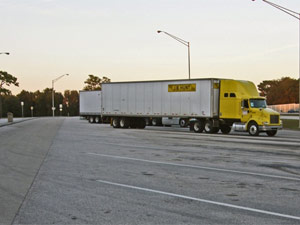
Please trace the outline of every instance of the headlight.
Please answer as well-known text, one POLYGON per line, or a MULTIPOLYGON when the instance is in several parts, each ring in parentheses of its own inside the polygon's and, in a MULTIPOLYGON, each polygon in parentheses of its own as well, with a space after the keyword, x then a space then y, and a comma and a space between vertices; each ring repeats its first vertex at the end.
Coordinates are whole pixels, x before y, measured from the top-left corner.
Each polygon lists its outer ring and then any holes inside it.
POLYGON ((270 123, 266 122, 263 122, 264 125, 268 125, 270 123))

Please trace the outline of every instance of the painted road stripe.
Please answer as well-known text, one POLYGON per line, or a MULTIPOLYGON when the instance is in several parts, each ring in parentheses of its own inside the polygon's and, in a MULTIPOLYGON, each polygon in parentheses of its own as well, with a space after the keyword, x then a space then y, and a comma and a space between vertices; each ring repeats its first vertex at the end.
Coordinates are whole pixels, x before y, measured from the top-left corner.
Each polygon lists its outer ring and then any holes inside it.
POLYGON ((226 203, 219 202, 203 199, 191 197, 183 195, 176 194, 157 190, 145 188, 134 186, 118 183, 111 182, 103 180, 96 180, 97 182, 105 184, 117 186, 132 189, 148 192, 165 195, 179 198, 191 200, 210 204, 222 206, 232 208, 248 211, 275 216, 280 217, 297 220, 300 220, 300 217, 284 214, 269 211, 252 208, 235 205, 226 203))
POLYGON ((227 172, 231 173, 249 175, 256 176, 273 178, 280 179, 291 180, 296 181, 300 181, 300 178, 294 177, 279 176, 275 175, 266 174, 251 172, 247 172, 234 170, 217 168, 211 167, 199 166, 193 165, 181 164, 175 163, 163 162, 148 160, 133 158, 118 156, 102 154, 94 153, 88 153, 86 154, 99 156, 106 157, 120 159, 136 161, 151 163, 164 165, 168 165, 181 167, 192 168, 208 170, 214 171, 227 172))

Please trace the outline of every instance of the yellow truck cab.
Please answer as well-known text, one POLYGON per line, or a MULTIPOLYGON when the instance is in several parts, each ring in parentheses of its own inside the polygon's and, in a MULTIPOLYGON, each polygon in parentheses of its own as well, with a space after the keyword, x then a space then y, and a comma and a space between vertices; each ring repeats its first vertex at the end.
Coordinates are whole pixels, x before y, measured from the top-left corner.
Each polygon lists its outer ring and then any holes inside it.
POLYGON ((272 109, 267 108, 266 102, 265 98, 259 96, 258 92, 255 86, 252 82, 248 81, 232 80, 220 80, 220 89, 219 118, 221 123, 221 127, 232 127, 233 130, 238 131, 248 131, 250 135, 255 136, 259 135, 260 132, 266 132, 268 136, 272 136, 276 135, 278 129, 282 129, 282 123, 280 119, 280 114, 272 109))

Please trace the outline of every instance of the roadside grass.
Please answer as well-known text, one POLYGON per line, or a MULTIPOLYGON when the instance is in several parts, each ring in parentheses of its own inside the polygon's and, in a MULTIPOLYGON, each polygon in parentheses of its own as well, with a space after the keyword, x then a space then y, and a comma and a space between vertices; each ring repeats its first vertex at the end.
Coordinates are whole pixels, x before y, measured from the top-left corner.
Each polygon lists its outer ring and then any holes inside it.
POLYGON ((283 125, 283 129, 289 129, 296 130, 300 131, 299 126, 299 120, 298 120, 282 119, 283 125))

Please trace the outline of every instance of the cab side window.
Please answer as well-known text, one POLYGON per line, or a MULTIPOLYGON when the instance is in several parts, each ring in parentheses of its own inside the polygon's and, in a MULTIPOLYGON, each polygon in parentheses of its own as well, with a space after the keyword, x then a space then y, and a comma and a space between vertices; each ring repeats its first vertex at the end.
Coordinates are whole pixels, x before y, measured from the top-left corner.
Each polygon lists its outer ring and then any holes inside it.
POLYGON ((248 100, 243 100, 243 107, 245 108, 249 108, 248 100))

